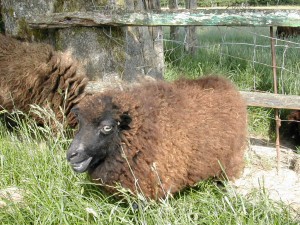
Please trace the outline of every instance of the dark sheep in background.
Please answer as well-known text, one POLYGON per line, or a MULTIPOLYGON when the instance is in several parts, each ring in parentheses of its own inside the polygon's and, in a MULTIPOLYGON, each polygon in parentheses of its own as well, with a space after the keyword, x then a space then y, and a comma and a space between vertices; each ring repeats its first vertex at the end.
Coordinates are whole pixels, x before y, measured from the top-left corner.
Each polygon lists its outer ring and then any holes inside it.
POLYGON ((50 107, 55 113, 58 120, 61 122, 66 114, 70 126, 74 126, 76 122, 70 113, 70 109, 83 97, 83 92, 88 80, 76 61, 71 58, 69 54, 54 51, 50 45, 37 43, 25 43, 0 34, 0 107, 9 111, 16 109, 20 110, 26 113, 30 112, 30 104, 36 104, 42 107, 50 107), (61 108, 65 108, 65 115, 62 115, 61 108))
POLYGON ((289 120, 288 125, 288 130, 289 136, 295 143, 295 145, 300 145, 300 110, 295 110, 290 113, 287 118, 289 120))
POLYGON ((129 189, 134 193, 143 193, 146 197, 155 199, 162 198, 179 191, 186 187, 192 186, 201 180, 211 178, 224 178, 223 170, 229 179, 237 178, 242 173, 247 130, 247 118, 246 104, 234 86, 226 79, 213 76, 196 80, 181 80, 171 83, 161 81, 144 83, 127 91, 120 91, 114 90, 85 97, 72 111, 77 115, 80 127, 67 153, 67 158, 74 170, 81 173, 87 171, 93 181, 104 187, 108 192, 115 193, 117 184, 129 189))
POLYGON ((283 39, 287 37, 294 37, 298 35, 300 35, 300 27, 290 27, 278 26, 276 31, 276 35, 278 38, 282 38, 283 39))

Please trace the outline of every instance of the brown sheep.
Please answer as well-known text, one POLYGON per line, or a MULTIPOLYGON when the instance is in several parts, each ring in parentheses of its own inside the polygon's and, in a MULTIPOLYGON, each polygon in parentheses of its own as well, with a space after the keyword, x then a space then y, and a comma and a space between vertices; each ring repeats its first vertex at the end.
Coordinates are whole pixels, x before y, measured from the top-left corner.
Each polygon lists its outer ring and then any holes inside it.
POLYGON ((80 72, 80 68, 77 62, 71 58, 68 54, 54 51, 50 45, 38 43, 25 43, 0 34, 0 107, 9 111, 17 109, 27 113, 30 111, 30 104, 36 104, 43 107, 51 107, 60 122, 64 116, 61 112, 61 108, 65 108, 65 114, 71 126, 75 125, 75 121, 70 114, 70 110, 83 96, 83 92, 88 80, 84 73, 80 72))
POLYGON ((233 179, 239 176, 243 168, 243 159, 245 147, 247 130, 246 105, 236 88, 226 79, 219 77, 212 76, 196 80, 181 80, 171 83, 161 81, 146 83, 123 92, 114 90, 85 97, 72 111, 76 114, 80 127, 69 148, 67 158, 74 170, 81 173, 87 171, 94 182, 98 183, 111 193, 117 192, 115 186, 119 184, 135 193, 142 193, 148 198, 162 198, 179 191, 186 187, 195 185, 198 181, 214 177, 219 178, 224 178, 223 170, 229 179, 233 179))
POLYGON ((300 27, 292 27, 278 26, 276 32, 276 36, 279 38, 285 39, 283 38, 287 37, 294 37, 300 34, 300 27))

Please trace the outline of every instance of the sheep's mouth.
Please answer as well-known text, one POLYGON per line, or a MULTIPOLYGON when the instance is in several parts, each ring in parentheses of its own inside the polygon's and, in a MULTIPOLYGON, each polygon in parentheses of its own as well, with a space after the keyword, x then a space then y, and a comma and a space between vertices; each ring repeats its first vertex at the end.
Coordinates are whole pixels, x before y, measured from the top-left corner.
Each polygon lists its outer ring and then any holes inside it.
POLYGON ((92 160, 94 158, 92 157, 88 157, 88 158, 82 161, 78 162, 71 162, 71 165, 74 171, 80 173, 86 172, 89 168, 92 160))

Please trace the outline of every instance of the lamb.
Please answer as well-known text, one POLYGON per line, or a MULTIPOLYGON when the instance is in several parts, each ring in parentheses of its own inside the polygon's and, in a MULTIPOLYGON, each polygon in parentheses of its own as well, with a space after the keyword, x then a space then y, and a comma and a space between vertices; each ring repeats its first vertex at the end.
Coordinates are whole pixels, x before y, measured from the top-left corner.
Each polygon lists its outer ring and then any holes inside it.
POLYGON ((118 193, 118 188, 114 188, 120 185, 128 190, 133 194, 141 194, 150 199, 160 199, 176 193, 186 187, 191 187, 201 180, 212 178, 221 179, 227 178, 231 180, 239 177, 243 169, 243 158, 246 146, 247 126, 247 115, 246 104, 237 90, 227 79, 216 76, 210 76, 195 80, 179 80, 173 83, 168 83, 163 81, 147 82, 126 91, 110 90, 105 92, 87 96, 78 103, 72 110, 76 116, 79 123, 79 129, 70 146, 67 153, 67 159, 75 172, 82 173, 87 171, 91 179, 109 193, 118 193))
MULTIPOLYGON (((67 53, 56 52, 50 45, 39 43, 29 43, 21 42, 17 40, 0 34, 0 107, 9 111, 16 109, 20 110, 26 113, 30 113, 30 104, 36 104, 42 107, 51 107, 55 113, 58 120, 62 122, 64 115, 67 119, 70 126, 75 126, 76 122, 69 110, 84 96, 84 89, 88 80, 78 63, 67 53), (65 115, 60 113, 63 107, 65 110, 65 115)), ((40 118, 35 119, 40 120, 40 118)))

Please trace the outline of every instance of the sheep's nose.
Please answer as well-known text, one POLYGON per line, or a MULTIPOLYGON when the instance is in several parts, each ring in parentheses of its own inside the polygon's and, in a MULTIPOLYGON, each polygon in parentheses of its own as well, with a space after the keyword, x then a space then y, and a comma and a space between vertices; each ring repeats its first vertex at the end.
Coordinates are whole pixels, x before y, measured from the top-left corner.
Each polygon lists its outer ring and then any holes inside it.
POLYGON ((77 156, 78 156, 79 152, 77 146, 72 143, 69 148, 66 155, 67 156, 67 160, 69 161, 73 158, 77 156))
POLYGON ((71 159, 79 154, 77 153, 79 152, 74 152, 68 157, 71 159))
POLYGON ((68 161, 69 161, 78 155, 78 152, 76 151, 71 151, 73 152, 68 151, 66 155, 68 161))
POLYGON ((85 149, 83 144, 76 145, 76 143, 72 143, 67 153, 67 160, 69 161, 77 157, 81 157, 81 155, 84 155, 84 151, 85 149))

